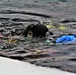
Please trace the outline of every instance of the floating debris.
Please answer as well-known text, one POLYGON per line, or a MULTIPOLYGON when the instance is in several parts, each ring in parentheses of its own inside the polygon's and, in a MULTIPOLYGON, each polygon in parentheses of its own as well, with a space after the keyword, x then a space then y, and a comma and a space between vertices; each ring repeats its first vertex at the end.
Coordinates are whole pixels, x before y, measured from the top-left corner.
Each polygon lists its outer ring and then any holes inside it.
POLYGON ((50 40, 46 40, 45 43, 50 43, 51 41, 50 40))
POLYGON ((66 30, 67 28, 62 24, 60 24, 58 28, 60 30, 66 30))

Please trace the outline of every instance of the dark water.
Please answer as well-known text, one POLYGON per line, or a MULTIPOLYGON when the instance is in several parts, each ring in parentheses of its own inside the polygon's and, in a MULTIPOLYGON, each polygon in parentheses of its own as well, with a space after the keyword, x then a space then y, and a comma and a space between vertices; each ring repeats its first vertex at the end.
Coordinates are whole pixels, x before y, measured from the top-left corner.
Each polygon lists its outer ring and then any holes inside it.
POLYGON ((60 44, 58 45, 49 43, 49 44, 44 42, 45 40, 38 38, 34 38, 32 39, 26 38, 22 36, 15 36, 17 35, 13 36, 16 37, 18 41, 17 43, 8 43, 8 37, 10 33, 11 30, 14 30, 19 29, 19 31, 23 31, 27 26, 33 23, 36 24, 39 22, 43 21, 46 25, 50 24, 50 21, 53 20, 55 28, 50 28, 49 31, 51 31, 58 37, 60 35, 62 35, 68 33, 76 33, 76 4, 74 3, 69 3, 71 2, 75 2, 75 0, 66 0, 68 1, 67 3, 63 2, 56 2, 50 3, 50 0, 40 0, 36 1, 30 0, 19 0, 21 1, 13 0, 9 0, 9 2, 4 0, 2 0, 0 4, 0 31, 5 37, 2 43, 0 43, 0 55, 3 56, 10 58, 11 58, 23 61, 27 61, 34 64, 46 67, 54 67, 62 70, 71 72, 76 73, 76 43, 75 43, 68 45, 64 45, 60 44), (35 54, 35 58, 31 53, 35 51, 36 50, 45 50, 45 53, 37 55, 35 54), (59 30, 58 28, 60 23, 61 23, 68 29, 66 30, 59 30), (50 52, 47 52, 48 51, 50 52))
POLYGON ((28 0, 30 1, 26 0, 0 0, 2 2, 20 2, 18 1, 23 2, 28 2, 26 1, 31 2, 35 1, 42 2, 57 2, 61 1, 65 2, 63 1, 70 2, 76 2, 76 0, 28 0))

